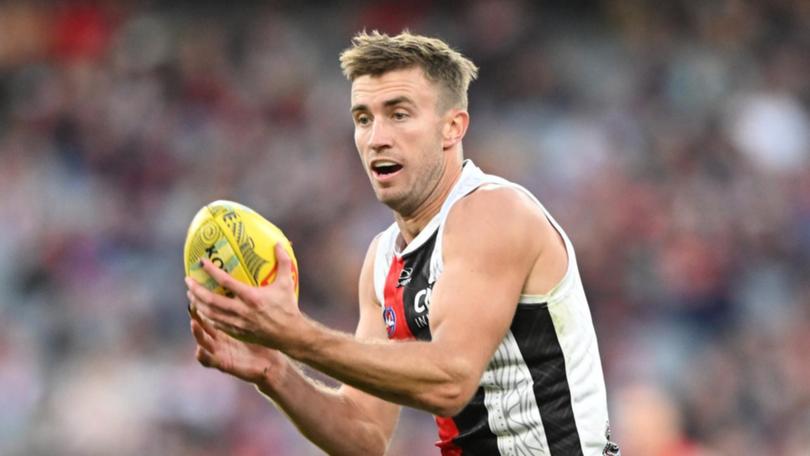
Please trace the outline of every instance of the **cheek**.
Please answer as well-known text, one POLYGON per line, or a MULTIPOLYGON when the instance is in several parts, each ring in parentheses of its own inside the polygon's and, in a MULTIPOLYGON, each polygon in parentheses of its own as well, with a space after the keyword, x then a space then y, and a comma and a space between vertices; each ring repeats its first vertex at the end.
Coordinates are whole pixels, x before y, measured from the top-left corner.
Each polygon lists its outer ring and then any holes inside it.
POLYGON ((423 126, 415 126, 401 132, 401 138, 403 142, 409 144, 414 150, 414 152, 424 155, 436 145, 435 137, 431 134, 431 130, 422 125, 423 126))
POLYGON ((363 152, 365 148, 365 143, 366 143, 364 135, 362 131, 356 130, 354 134, 354 142, 358 153, 361 159, 364 159, 363 152))

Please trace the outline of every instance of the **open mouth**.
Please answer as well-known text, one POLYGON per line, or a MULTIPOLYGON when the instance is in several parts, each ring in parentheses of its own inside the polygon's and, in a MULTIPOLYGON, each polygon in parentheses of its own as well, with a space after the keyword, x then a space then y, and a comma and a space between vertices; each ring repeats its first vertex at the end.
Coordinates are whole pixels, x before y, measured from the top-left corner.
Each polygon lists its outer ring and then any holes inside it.
POLYGON ((402 169, 402 165, 393 162, 385 161, 380 161, 372 165, 372 170, 376 175, 381 176, 385 176, 393 174, 397 172, 402 169))

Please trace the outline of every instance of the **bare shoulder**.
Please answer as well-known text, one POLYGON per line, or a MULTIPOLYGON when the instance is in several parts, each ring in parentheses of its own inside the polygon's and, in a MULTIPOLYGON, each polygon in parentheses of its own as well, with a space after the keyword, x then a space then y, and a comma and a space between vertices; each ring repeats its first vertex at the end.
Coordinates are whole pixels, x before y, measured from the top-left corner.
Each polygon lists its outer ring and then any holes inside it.
POLYGON ((544 214, 538 205, 525 193, 515 188, 502 186, 484 185, 457 202, 451 211, 446 222, 445 235, 460 231, 467 231, 479 227, 483 230, 491 230, 499 233, 503 236, 516 236, 516 240, 527 241, 536 236, 538 226, 549 223, 544 214))
POLYGON ((554 287, 567 270, 567 253, 561 236, 551 224, 542 208, 526 193, 513 187, 497 186, 483 186, 457 202, 449 214, 445 227, 443 252, 445 261, 462 258, 466 261, 474 260, 473 256, 503 267, 514 264, 526 278, 522 292, 530 294, 542 294, 554 287))
POLYGON ((367 250, 364 263, 368 263, 371 268, 373 265, 380 237, 382 236, 382 233, 378 233, 371 241, 367 250))
POLYGON ((380 236, 379 234, 374 237, 369 246, 364 259, 359 276, 359 292, 361 305, 365 302, 373 303, 379 305, 374 289, 374 268, 376 253, 380 236))
POLYGON ((513 259, 517 255, 524 258, 536 256, 539 251, 540 245, 536 230, 538 223, 542 223, 545 218, 537 205, 533 203, 529 197, 516 189, 500 186, 483 186, 457 202, 448 215, 444 230, 444 239, 445 253, 457 246, 463 248, 467 252, 477 250, 485 252, 490 255, 495 254, 513 259), (520 246, 520 251, 514 247, 520 246))
POLYGON ((457 202, 455 206, 474 211, 483 209, 488 212, 493 211, 501 211, 514 217, 532 217, 543 218, 542 211, 526 193, 516 188, 500 185, 485 184, 472 192, 457 202))

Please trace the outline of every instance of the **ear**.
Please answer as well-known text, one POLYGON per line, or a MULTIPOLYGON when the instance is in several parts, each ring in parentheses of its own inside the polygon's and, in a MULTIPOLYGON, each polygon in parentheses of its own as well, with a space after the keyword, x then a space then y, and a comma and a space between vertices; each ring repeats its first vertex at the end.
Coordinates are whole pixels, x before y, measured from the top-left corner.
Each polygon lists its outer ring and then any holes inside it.
POLYGON ((469 115, 467 111, 462 109, 450 109, 446 114, 445 121, 442 132, 443 140, 442 147, 446 150, 460 143, 466 133, 469 123, 469 115))

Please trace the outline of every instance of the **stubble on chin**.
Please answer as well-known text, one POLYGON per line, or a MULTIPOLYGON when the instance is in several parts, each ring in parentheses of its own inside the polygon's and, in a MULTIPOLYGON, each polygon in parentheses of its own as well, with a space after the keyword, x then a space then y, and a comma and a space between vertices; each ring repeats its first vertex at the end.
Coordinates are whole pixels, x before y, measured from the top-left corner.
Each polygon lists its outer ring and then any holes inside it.
POLYGON ((413 203, 413 196, 406 191, 392 192, 381 192, 375 189, 375 196, 378 201, 393 211, 402 216, 407 216, 416 209, 413 203))

